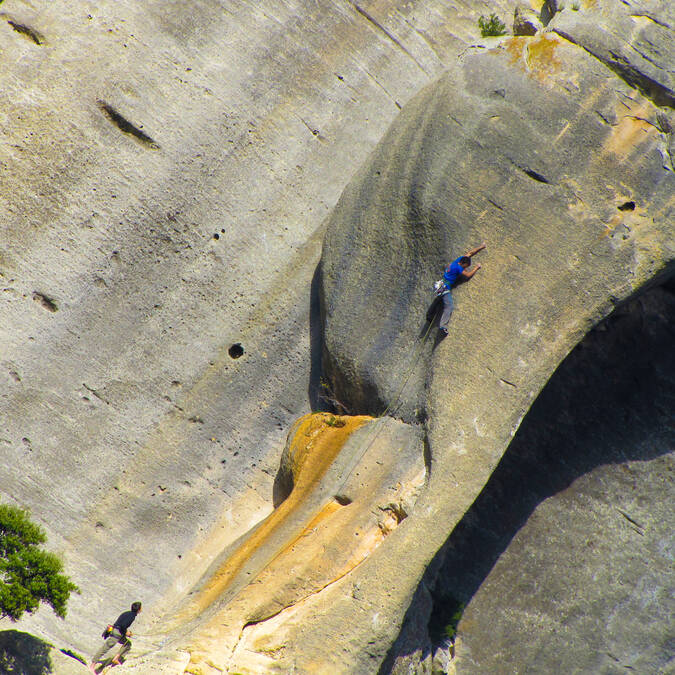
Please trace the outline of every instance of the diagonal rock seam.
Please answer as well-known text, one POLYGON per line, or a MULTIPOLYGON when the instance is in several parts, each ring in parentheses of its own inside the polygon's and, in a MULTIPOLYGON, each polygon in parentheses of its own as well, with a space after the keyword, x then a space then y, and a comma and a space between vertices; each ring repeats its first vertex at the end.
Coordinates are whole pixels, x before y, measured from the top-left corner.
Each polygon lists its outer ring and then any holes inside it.
MULTIPOLYGON (((12 18, 7 18, 7 22, 12 28, 12 29, 39 46, 44 45, 46 41, 44 37, 40 32, 25 24, 17 21, 12 18)), ((2 15, 6 17, 8 15, 2 15)))
POLYGON ((625 60, 621 55, 616 54, 610 50, 610 55, 615 58, 609 58, 605 56, 576 39, 567 31, 554 27, 552 31, 562 38, 579 47, 598 60, 615 73, 630 86, 636 89, 657 106, 675 108, 675 92, 645 74, 625 60))

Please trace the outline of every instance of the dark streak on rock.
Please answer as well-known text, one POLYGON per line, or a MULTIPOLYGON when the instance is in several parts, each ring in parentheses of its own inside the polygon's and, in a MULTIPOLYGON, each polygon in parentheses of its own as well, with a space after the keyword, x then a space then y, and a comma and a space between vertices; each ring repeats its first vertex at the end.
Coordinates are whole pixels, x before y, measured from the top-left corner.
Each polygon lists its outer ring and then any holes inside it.
POLYGON ((110 120, 114 124, 123 132, 131 135, 145 145, 153 149, 159 149, 160 146, 149 136, 119 113, 114 107, 102 100, 97 100, 97 104, 110 120))
POLYGON ((23 35, 38 45, 42 45, 45 41, 44 37, 37 31, 26 25, 18 23, 12 20, 8 20, 8 24, 13 28, 13 30, 23 35))
POLYGON ((523 172, 531 178, 539 182, 548 184, 551 182, 541 174, 533 170, 526 167, 519 167, 523 172))
POLYGON ((319 140, 323 142, 326 140, 324 136, 322 136, 318 129, 313 128, 309 123, 300 116, 296 115, 296 116, 302 123, 312 134, 314 136, 319 140))
POLYGON ((378 30, 381 32, 390 40, 414 62, 423 73, 428 76, 429 74, 425 69, 407 48, 390 32, 367 11, 361 7, 357 2, 350 1, 350 3, 358 13, 369 22, 378 30))
POLYGON ((587 46, 577 41, 568 33, 554 27, 554 32, 564 39, 580 47, 613 71, 630 86, 636 89, 649 99, 657 106, 675 108, 675 93, 664 85, 654 80, 639 70, 622 56, 611 51, 607 54, 597 53, 587 46))
POLYGON ((85 383, 83 383, 83 387, 97 398, 103 402, 108 405, 111 403, 94 389, 90 387, 85 383))
POLYGON ((610 122, 603 114, 596 110, 597 111, 594 111, 600 118, 604 124, 611 126, 613 126, 610 122))
POLYGON ((638 528, 642 530, 645 528, 642 526, 630 516, 625 512, 622 510, 617 508, 617 511, 627 520, 631 523, 638 528))
POLYGON ((662 27, 670 30, 671 28, 669 25, 663 22, 648 14, 645 13, 641 14, 630 14, 631 18, 645 18, 662 27))

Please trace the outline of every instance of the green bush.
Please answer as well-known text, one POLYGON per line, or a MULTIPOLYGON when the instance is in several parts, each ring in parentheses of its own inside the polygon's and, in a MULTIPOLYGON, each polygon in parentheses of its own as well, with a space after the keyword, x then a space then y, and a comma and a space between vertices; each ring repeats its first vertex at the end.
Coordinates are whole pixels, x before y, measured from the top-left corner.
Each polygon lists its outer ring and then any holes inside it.
POLYGON ((8 617, 14 621, 20 619, 24 612, 34 613, 42 601, 51 606, 59 617, 64 618, 66 614, 66 605, 71 592, 79 592, 78 587, 66 576, 62 574, 63 564, 57 556, 40 548, 46 541, 46 535, 40 526, 31 522, 27 511, 16 507, 0 504, 0 617, 8 617))
POLYGON ((444 627, 443 631, 445 635, 450 639, 454 641, 457 631, 457 627, 462 616, 465 607, 463 603, 460 603, 454 610, 450 615, 448 623, 444 627))
POLYGON ((481 31, 481 35, 484 37, 491 36, 500 36, 506 34, 505 25, 493 12, 487 20, 485 16, 481 16, 478 20, 478 25, 481 31))

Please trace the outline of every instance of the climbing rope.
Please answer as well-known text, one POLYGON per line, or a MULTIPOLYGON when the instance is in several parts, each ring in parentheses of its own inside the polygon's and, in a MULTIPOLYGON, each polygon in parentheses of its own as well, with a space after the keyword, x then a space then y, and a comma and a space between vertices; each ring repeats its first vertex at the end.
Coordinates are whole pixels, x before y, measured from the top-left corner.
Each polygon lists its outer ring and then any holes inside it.
POLYGON ((427 338, 439 313, 439 311, 441 306, 440 303, 429 325, 424 335, 415 350, 411 366, 408 370, 399 389, 394 398, 379 417, 385 417, 391 412, 392 412, 412 374, 417 366, 418 361, 427 338))

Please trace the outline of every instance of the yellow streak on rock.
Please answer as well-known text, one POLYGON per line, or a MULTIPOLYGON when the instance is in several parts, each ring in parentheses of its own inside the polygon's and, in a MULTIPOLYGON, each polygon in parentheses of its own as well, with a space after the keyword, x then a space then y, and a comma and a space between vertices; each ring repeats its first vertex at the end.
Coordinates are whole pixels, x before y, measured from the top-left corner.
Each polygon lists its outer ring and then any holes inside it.
POLYGON ((562 43, 562 38, 552 33, 545 33, 534 37, 524 36, 511 37, 503 42, 502 47, 507 51, 512 65, 518 65, 521 69, 542 82, 550 79, 562 71, 562 62, 556 55, 556 50, 562 43))
MULTIPOLYGON (((324 413, 307 414, 296 423, 290 452, 294 482, 293 490, 289 496, 241 545, 215 573, 200 592, 195 600, 198 611, 202 611, 213 603, 221 595, 254 552, 264 546, 276 529, 303 500, 318 483, 342 448, 351 434, 357 429, 374 418, 367 416, 337 416, 324 413)), ((314 518, 317 522, 331 514, 329 502, 329 512, 324 508, 314 518)))
POLYGON ((324 505, 321 510, 317 513, 307 525, 303 532, 298 536, 296 540, 288 545, 285 550, 288 550, 292 548, 296 541, 312 533, 313 530, 323 521, 338 510, 342 508, 342 505, 334 499, 324 505))
POLYGON ((644 102, 631 108, 629 115, 624 112, 617 125, 613 127, 611 133, 604 144, 603 151, 612 153, 622 158, 626 157, 639 145, 645 141, 650 140, 652 135, 658 130, 645 119, 653 109, 648 103, 644 102))
POLYGON ((561 68, 561 62, 557 57, 555 53, 562 40, 556 35, 552 33, 546 33, 530 40, 527 46, 527 64, 531 71, 536 73, 539 79, 543 80, 559 72, 561 68))
POLYGON ((511 65, 519 64, 523 70, 526 70, 525 53, 525 48, 529 39, 528 37, 518 36, 506 39, 502 44, 502 48, 506 50, 509 55, 511 65))

